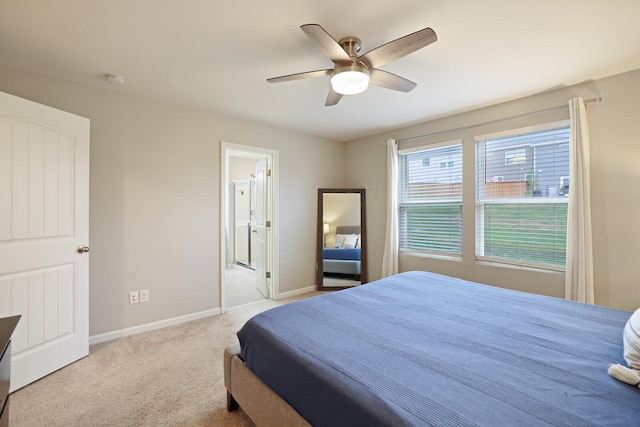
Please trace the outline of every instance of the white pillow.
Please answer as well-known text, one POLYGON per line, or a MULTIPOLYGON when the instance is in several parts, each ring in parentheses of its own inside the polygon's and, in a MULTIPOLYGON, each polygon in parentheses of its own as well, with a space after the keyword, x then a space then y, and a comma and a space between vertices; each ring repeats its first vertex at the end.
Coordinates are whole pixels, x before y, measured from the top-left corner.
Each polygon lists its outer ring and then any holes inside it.
POLYGON ((636 369, 640 369, 640 309, 637 309, 631 316, 624 327, 623 335, 624 357, 627 362, 629 367, 636 369))
POLYGON ((361 236, 359 233, 357 236, 357 241, 356 248, 361 248, 361 236))
POLYGON ((342 248, 344 243, 347 236, 343 234, 336 234, 334 248, 342 248))
POLYGON ((352 235, 347 235, 342 246, 342 248, 346 248, 350 249, 355 248, 357 243, 358 237, 358 235, 354 234, 350 234, 352 235))

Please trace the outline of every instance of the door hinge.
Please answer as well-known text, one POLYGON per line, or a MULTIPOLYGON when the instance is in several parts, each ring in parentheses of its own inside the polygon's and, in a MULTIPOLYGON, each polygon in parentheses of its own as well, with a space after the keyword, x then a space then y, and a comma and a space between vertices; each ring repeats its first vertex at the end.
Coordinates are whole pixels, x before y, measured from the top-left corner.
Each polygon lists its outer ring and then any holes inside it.
POLYGON ((271 176, 271 171, 272 170, 268 169, 266 171, 266 176, 269 177, 271 176))
POLYGON ((271 277, 271 272, 266 272, 266 279, 270 279, 271 277))
POLYGON ((268 228, 272 227, 271 226, 271 222, 272 221, 268 220, 265 222, 265 226, 268 228))

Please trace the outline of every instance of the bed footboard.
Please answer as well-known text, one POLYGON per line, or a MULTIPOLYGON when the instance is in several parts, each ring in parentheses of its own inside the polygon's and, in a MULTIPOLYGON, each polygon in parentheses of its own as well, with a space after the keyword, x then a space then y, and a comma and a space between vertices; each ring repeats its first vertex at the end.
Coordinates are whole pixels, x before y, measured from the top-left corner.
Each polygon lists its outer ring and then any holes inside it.
POLYGON ((268 426, 278 427, 283 425, 292 426, 311 426, 308 422, 292 407, 259 379, 254 373, 249 370, 239 356, 240 350, 239 343, 225 348, 224 353, 224 381, 227 392, 227 410, 232 411, 241 407, 254 423, 261 426, 268 426))

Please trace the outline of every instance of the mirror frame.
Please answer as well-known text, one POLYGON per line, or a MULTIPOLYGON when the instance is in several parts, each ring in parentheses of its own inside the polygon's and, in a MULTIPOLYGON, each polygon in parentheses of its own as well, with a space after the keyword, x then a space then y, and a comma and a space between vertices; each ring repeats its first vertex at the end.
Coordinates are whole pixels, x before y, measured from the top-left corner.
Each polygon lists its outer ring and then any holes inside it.
POLYGON ((360 195, 360 225, 361 253, 360 280, 361 284, 367 283, 367 244, 366 221, 366 200, 365 189, 361 188, 319 188, 318 193, 317 237, 316 285, 318 290, 322 291, 327 290, 336 290, 345 289, 353 286, 340 287, 336 286, 325 287, 323 284, 323 260, 324 238, 323 229, 324 195, 332 193, 351 193, 360 195))

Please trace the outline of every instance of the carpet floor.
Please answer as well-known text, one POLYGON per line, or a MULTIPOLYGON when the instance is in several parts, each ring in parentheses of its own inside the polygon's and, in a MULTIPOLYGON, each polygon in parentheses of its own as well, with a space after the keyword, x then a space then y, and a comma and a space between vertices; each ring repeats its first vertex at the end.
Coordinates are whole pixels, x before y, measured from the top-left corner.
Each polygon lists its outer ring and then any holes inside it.
POLYGON ((225 347, 237 341, 236 332, 253 315, 278 305, 319 294, 314 292, 300 297, 278 301, 266 300, 230 309, 224 314, 102 343, 92 345, 88 356, 56 372, 13 393, 10 402, 10 423, 11 427, 68 426, 254 426, 242 410, 231 412, 226 411, 226 391, 223 381, 223 351, 225 347))

